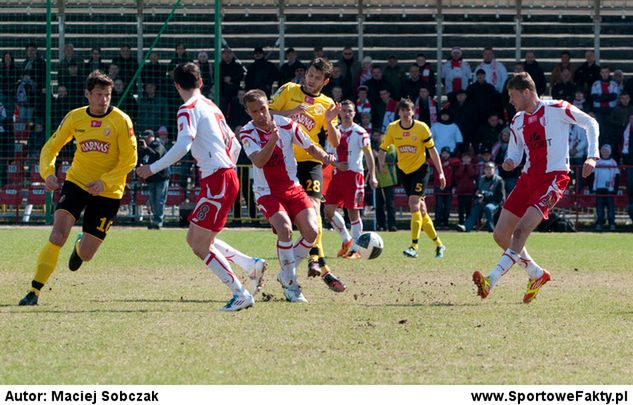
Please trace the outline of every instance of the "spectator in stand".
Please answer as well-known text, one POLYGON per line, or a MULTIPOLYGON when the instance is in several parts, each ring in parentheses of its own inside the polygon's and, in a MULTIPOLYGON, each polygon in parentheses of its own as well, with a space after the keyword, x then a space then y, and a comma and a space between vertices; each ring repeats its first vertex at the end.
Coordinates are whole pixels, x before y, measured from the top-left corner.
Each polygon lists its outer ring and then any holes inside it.
POLYGON ((623 70, 617 69, 613 72, 613 80, 616 84, 618 89, 618 92, 620 93, 625 90, 624 89, 625 85, 624 76, 623 70))
POLYGON ((539 64, 535 59, 535 55, 533 51, 529 51, 525 53, 524 70, 530 74, 535 83, 537 92, 539 96, 545 93, 546 88, 547 84, 544 73, 539 64))
POLYGON ((320 58, 324 58, 327 59, 325 55, 325 53, 322 46, 315 46, 313 49, 313 57, 312 59, 320 58))
MULTIPOLYGON (((72 64, 78 67, 77 75, 81 77, 82 81, 85 79, 83 69, 84 63, 83 59, 79 58, 75 55, 73 43, 67 43, 63 48, 63 55, 59 62, 58 67, 58 81, 66 85, 66 78, 69 73, 69 66, 72 64)), ((83 91, 83 83, 81 88, 83 91)))
POLYGON ((568 102, 572 102, 574 98, 577 87, 572 80, 572 72, 568 69, 562 69, 560 76, 560 81, 552 87, 551 91, 551 95, 553 99, 559 100, 563 100, 568 102))
POLYGON ((458 231, 469 232, 477 225, 483 213, 486 219, 486 229, 489 233, 494 231, 494 216, 499 210, 505 198, 503 182, 502 178, 495 173, 495 164, 492 162, 487 162, 484 166, 484 174, 480 176, 475 194, 475 203, 471 209, 471 212, 463 225, 457 224, 458 231))
POLYGON ((453 122, 449 112, 445 108, 439 112, 439 120, 431 125, 431 131, 433 139, 437 149, 442 150, 446 147, 451 155, 460 150, 463 143, 463 138, 458 126, 453 122))
MULTIPOLYGON (((453 186, 453 176, 451 162, 451 153, 448 147, 441 148, 440 158, 446 179, 446 186, 443 191, 439 186, 440 183, 437 170, 433 167, 433 180, 435 200, 435 214, 434 223, 437 228, 445 229, 448 228, 451 209, 452 194, 453 186)), ((432 161, 429 165, 433 166, 432 161)))
POLYGON ((491 113, 496 113, 498 117, 502 115, 502 106, 500 93, 498 93, 494 87, 485 81, 486 73, 482 68, 476 71, 476 81, 469 85, 466 91, 469 99, 470 99, 474 106, 477 120, 476 123, 477 126, 485 124, 491 113))
POLYGON ((3 100, 3 104, 6 108, 11 109, 11 107, 14 103, 16 90, 20 75, 13 56, 8 50, 3 53, 2 64, 0 71, 0 96, 4 97, 3 100))
POLYGON ((591 91, 592 86, 596 81, 600 80, 600 66, 596 64, 594 51, 588 49, 585 53, 585 62, 582 63, 575 72, 574 79, 576 86, 583 89, 586 93, 591 91))
POLYGON ((363 113, 371 116, 372 112, 372 107, 367 97, 368 95, 368 91, 367 86, 364 85, 359 87, 357 91, 358 95, 356 102, 356 116, 360 117, 363 113))
POLYGON ((335 86, 332 90, 332 97, 331 97, 335 102, 340 103, 342 100, 343 102, 343 91, 341 87, 337 86, 335 86))
POLYGON ((280 75, 279 71, 276 66, 265 58, 263 48, 259 47, 255 47, 253 55, 254 57, 254 62, 249 67, 245 79, 245 90, 258 89, 262 90, 270 99, 273 83, 279 81, 280 75))
POLYGON ((383 71, 383 76, 385 81, 389 86, 392 90, 392 96, 396 99, 400 99, 403 93, 402 85, 405 77, 405 72, 401 65, 398 62, 398 60, 394 54, 393 54, 388 57, 387 65, 383 71))
MULTIPOLYGON (((366 85, 366 82, 372 78, 372 72, 373 64, 371 56, 365 56, 362 61, 360 69, 357 76, 355 78, 354 87, 357 88, 361 85, 366 85)), ((382 70, 381 73, 382 75, 382 70)))
POLYGON ((605 207, 607 210, 607 218, 610 231, 616 231, 615 218, 615 195, 617 194, 619 177, 620 171, 615 160, 611 156, 612 147, 608 144, 603 144, 600 150, 601 159, 596 162, 596 166, 594 172, 593 190, 596 194, 596 204, 597 218, 595 230, 602 232, 605 218, 605 207))
POLYGON ((85 77, 80 76, 78 63, 74 61, 68 63, 67 68, 67 73, 60 82, 60 84, 66 87, 71 104, 71 109, 77 108, 84 104, 84 97, 85 77))
POLYGON ((174 52, 174 56, 169 63, 168 67, 168 71, 171 77, 172 73, 173 75, 173 70, 180 64, 188 62, 193 62, 193 60, 188 56, 186 48, 183 43, 177 43, 174 52))
POLYGON ((419 75, 424 85, 424 86, 428 88, 432 97, 435 97, 435 93, 436 83, 435 73, 430 63, 428 62, 424 53, 417 53, 416 60, 415 64, 419 67, 419 75))
POLYGON ((341 70, 341 75, 345 83, 342 87, 344 90, 356 88, 355 81, 361 69, 360 63, 355 59, 353 51, 351 47, 345 47, 342 52, 341 57, 339 60, 338 64, 341 70))
POLYGON ((112 89, 111 104, 112 106, 116 106, 123 111, 130 117, 133 122, 135 122, 138 114, 138 107, 137 102, 132 93, 132 91, 129 91, 125 98, 121 102, 125 89, 125 84, 119 77, 115 81, 112 89))
POLYGON ((550 88, 552 88, 561 81, 561 74, 564 69, 568 69, 571 73, 573 79, 574 71, 575 71, 573 66, 570 62, 571 56, 568 51, 563 51, 560 56, 560 62, 556 64, 551 73, 550 78, 550 88))
MULTIPOLYGON (((631 105, 631 98, 629 94, 625 92, 619 94, 618 103, 611 112, 609 118, 609 131, 608 138, 606 142, 611 145, 617 145, 629 120, 629 116, 633 113, 633 105, 631 105)), ((619 160, 620 157, 619 150, 615 150, 613 154, 614 160, 619 160)))
MULTIPOLYGON (((245 94, 245 90, 242 88, 238 90, 237 96, 233 97, 229 105, 227 117, 227 121, 230 127, 230 128, 234 129, 239 126, 240 127, 244 126, 250 119, 249 115, 246 112, 244 103, 243 98, 245 94)), ((234 131, 234 133, 238 133, 240 131, 234 131)))
POLYGON ((612 109, 616 106, 618 97, 618 89, 616 83, 610 78, 610 68, 604 64, 600 70, 601 79, 593 84, 591 91, 592 106, 593 111, 600 126, 600 143, 603 144, 609 140, 608 129, 608 120, 612 109))
POLYGON ((518 73, 524 72, 524 64, 521 62, 516 62, 514 65, 513 73, 510 75, 504 84, 503 89, 501 93, 501 97, 504 110, 504 114, 503 118, 505 122, 509 122, 513 118, 516 113, 516 109, 514 107, 509 101, 509 97, 507 88, 507 84, 514 75, 518 73))
POLYGON ((33 84, 34 89, 36 94, 45 94, 47 82, 45 82, 46 70, 46 63, 37 53, 37 47, 32 43, 27 45, 25 49, 26 53, 25 59, 23 63, 19 78, 22 80, 24 75, 28 75, 33 84))
POLYGON ((96 47, 91 49, 90 57, 84 66, 84 73, 87 74, 96 70, 106 73, 107 71, 107 64, 102 61, 100 48, 96 47))
POLYGON ((388 89, 391 97, 393 98, 393 91, 388 82, 384 78, 382 73, 382 69, 378 66, 373 66, 371 70, 371 78, 364 83, 368 89, 368 99, 373 106, 378 100, 382 98, 379 92, 383 89, 388 89))
MULTIPOLYGON (((164 208, 167 197, 167 193, 169 184, 170 169, 169 167, 152 175, 145 179, 149 193, 149 202, 152 214, 150 218, 150 224, 146 227, 151 230, 158 230, 163 226, 164 208)), ((138 161, 139 165, 148 165, 155 162, 165 155, 166 149, 162 142, 156 138, 153 130, 147 129, 143 133, 139 140, 138 147, 138 161)))
POLYGON ((53 99, 51 110, 51 128, 57 128, 60 123, 65 116, 69 111, 73 109, 72 104, 67 91, 66 87, 62 85, 58 85, 57 90, 57 97, 53 99))
POLYGON ((163 126, 158 129, 157 133, 158 137, 163 145, 168 152, 175 143, 175 141, 169 137, 168 131, 166 127, 164 126, 163 126))
POLYGON ((46 137, 44 133, 44 125, 39 119, 35 119, 32 124, 32 127, 29 133, 28 142, 28 156, 30 159, 37 160, 40 154, 40 150, 46 141, 46 137))
POLYGON ((11 118, 13 109, 9 104, 5 105, 6 97, 2 94, 0 94, 0 187, 8 183, 7 167, 9 163, 9 159, 13 156, 14 150, 14 137, 12 131, 13 127, 11 118))
POLYGON ((409 68, 409 72, 407 78, 406 76, 402 85, 402 97, 406 97, 413 101, 414 100, 419 97, 420 88, 425 87, 430 92, 429 88, 421 78, 418 65, 414 63, 409 68))
POLYGON ((582 111, 588 113, 591 111, 591 102, 586 98, 586 94, 584 90, 577 88, 575 91, 574 98, 572 102, 573 105, 582 111))
POLYGON ((463 153, 461 159, 461 164, 457 164, 453 169, 453 173, 455 188, 455 193, 458 199, 458 224, 464 224, 464 219, 470 216, 472 203, 472 198, 476 189, 476 180, 479 176, 479 170, 476 164, 472 163, 472 156, 468 153, 463 153))
POLYGON ((505 127, 501 132, 499 136, 499 140, 493 147, 491 151, 491 158, 492 160, 498 168, 498 174, 503 179, 505 194, 508 195, 514 188, 517 182, 521 172, 521 168, 517 167, 511 171, 504 170, 501 166, 507 155, 507 151, 511 134, 510 127, 505 127))
POLYGON ((237 96, 238 92, 241 87, 240 85, 244 75, 244 69, 242 65, 236 61, 232 50, 225 48, 221 51, 220 76, 220 89, 221 107, 225 108, 232 99, 237 96))
POLYGON ((366 113, 362 113, 361 116, 361 121, 359 125, 369 133, 373 133, 373 127, 371 121, 371 115, 366 113))
POLYGON ((294 81, 296 76, 295 72, 297 68, 301 67, 305 70, 305 66, 297 57, 297 53, 293 47, 286 49, 286 62, 281 66, 280 71, 280 81, 279 86, 280 86, 290 81, 296 82, 294 81))
MULTIPOLYGON (((376 214, 377 230, 382 231, 397 231, 395 216, 394 197, 394 187, 397 183, 395 146, 391 145, 386 152, 385 163, 386 171, 376 170, 376 176, 378 183, 378 187, 374 190, 375 194, 376 205, 375 209, 376 214)), ((376 166, 378 163, 378 155, 379 147, 384 138, 384 134, 375 130, 372 134, 371 144, 376 166)))
POLYGON ((621 158, 621 164, 627 166, 625 167, 626 181, 626 188, 628 199, 628 213, 633 221, 633 147, 631 135, 631 132, 633 128, 633 114, 628 117, 628 122, 619 141, 619 147, 621 158))
MULTIPOLYGON (((292 82, 298 84, 303 85, 305 80, 305 67, 303 66, 298 66, 295 70, 295 74, 292 80, 292 82)), ((342 89, 339 87, 341 86, 335 86, 338 87, 342 93, 342 89)))
POLYGON ((214 83, 214 69, 213 64, 209 60, 209 55, 205 52, 198 52, 196 65, 197 64, 201 72, 201 78, 203 82, 203 86, 201 90, 202 94, 211 99, 214 97, 208 95, 213 91, 211 89, 214 83))
POLYGON ((156 86, 152 83, 145 84, 145 91, 142 97, 139 98, 138 104, 138 108, 141 113, 137 118, 136 125, 140 132, 148 129, 157 130, 159 127, 167 125, 169 120, 167 100, 156 93, 156 86))
POLYGON ((472 77, 470 65, 462 59, 462 50, 458 47, 453 47, 450 58, 442 65, 441 78, 450 103, 453 95, 459 90, 466 90, 472 77))
POLYGON ((35 109, 37 98, 39 96, 36 90, 36 85, 28 74, 24 74, 18 84, 16 91, 15 97, 17 109, 16 130, 21 130, 23 131, 31 125, 35 114, 35 109))
POLYGON ((478 174, 483 176, 484 172, 484 168, 486 164, 487 163, 491 162, 495 163, 492 160, 492 151, 491 147, 485 146, 483 146, 479 148, 478 160, 477 164, 478 170, 478 174))
MULTIPOLYGON (((112 63, 118 66, 118 78, 122 79, 125 84, 129 83, 133 77, 138 67, 138 64, 136 60, 132 55, 130 45, 125 44, 120 47, 119 55, 118 55, 113 58, 112 63)), ((114 81, 115 77, 110 76, 114 81)))
POLYGON ((118 65, 114 63, 111 63, 108 67, 108 69, 107 76, 111 78, 113 81, 119 79, 123 81, 119 73, 120 70, 118 65))
POLYGON ((451 102, 448 107, 449 113, 459 128, 464 140, 464 150, 469 150, 472 146, 476 135, 476 131, 478 127, 475 108, 464 90, 458 90, 454 95, 454 101, 451 102))
POLYGON ((342 75, 342 71, 340 65, 336 62, 333 67, 332 75, 328 83, 322 90, 323 93, 331 97, 332 93, 332 89, 336 86, 342 87, 343 92, 343 97, 346 99, 352 99, 353 95, 352 87, 347 82, 342 75))
POLYGON ((153 83, 156 87, 156 92, 162 95, 166 94, 167 84, 167 67, 159 62, 159 53, 153 50, 149 56, 149 61, 145 65, 141 73, 141 77, 143 85, 150 83, 153 83))
POLYGON ((588 147, 588 142, 586 132, 583 128, 578 125, 570 125, 569 144, 569 151, 570 165, 573 172, 576 172, 579 167, 583 164, 587 157, 588 147))
POLYGON ((480 153, 483 149, 487 149, 491 151, 493 146, 499 139, 499 135, 504 127, 497 113, 491 112, 488 117, 486 124, 479 127, 475 141, 477 146, 480 153))
POLYGON ((493 49, 490 47, 485 47, 482 53, 483 61, 475 68, 475 72, 482 70, 485 72, 485 81, 493 86, 497 92, 501 93, 503 86, 506 82, 508 74, 504 65, 495 59, 493 49))
POLYGON ((429 90, 425 87, 421 87, 419 90, 417 100, 416 98, 414 109, 414 118, 425 123, 430 127, 437 121, 437 102, 430 95, 429 90))
POLYGON ((396 114, 398 103, 399 102, 391 98, 390 90, 386 89, 381 89, 379 93, 381 101, 384 106, 384 113, 383 118, 381 124, 381 132, 385 133, 388 125, 396 119, 396 114))

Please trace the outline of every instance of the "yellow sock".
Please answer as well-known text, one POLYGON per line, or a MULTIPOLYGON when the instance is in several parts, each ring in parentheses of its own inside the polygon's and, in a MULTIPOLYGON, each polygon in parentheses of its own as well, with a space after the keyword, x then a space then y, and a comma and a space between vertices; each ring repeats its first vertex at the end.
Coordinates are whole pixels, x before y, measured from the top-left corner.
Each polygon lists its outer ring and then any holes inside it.
POLYGON ((38 294, 40 290, 46 283, 55 269, 58 259, 61 247, 54 244, 48 241, 41 251, 37 261, 36 270, 32 285, 33 285, 31 290, 38 294))
POLYGON ((427 212, 422 218, 422 228, 429 239, 430 239, 434 242, 436 246, 442 246, 442 242, 437 234, 436 229, 435 231, 434 225, 430 217, 427 212))
POLYGON ((412 213, 410 228, 411 228, 411 232, 412 246, 417 249, 417 242, 419 238, 421 230, 422 224, 422 216, 420 210, 412 213))

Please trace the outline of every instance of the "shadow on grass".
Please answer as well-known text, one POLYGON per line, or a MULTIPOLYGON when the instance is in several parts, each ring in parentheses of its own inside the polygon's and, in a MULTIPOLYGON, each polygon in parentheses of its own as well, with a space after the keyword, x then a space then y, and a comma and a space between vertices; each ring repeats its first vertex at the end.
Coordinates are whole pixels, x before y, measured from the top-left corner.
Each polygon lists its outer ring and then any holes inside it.
POLYGON ((189 299, 114 299, 110 300, 91 300, 91 302, 98 303, 198 303, 202 304, 215 303, 226 303, 226 301, 220 300, 211 300, 189 299))

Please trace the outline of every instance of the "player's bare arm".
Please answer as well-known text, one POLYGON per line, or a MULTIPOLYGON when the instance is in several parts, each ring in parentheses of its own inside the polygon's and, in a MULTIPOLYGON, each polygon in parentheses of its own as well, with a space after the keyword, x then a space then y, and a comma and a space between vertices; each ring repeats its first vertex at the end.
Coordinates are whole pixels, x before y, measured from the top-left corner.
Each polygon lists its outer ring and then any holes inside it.
POLYGON ((339 145, 340 139, 340 131, 336 126, 332 125, 332 121, 337 118, 340 112, 341 107, 340 103, 335 103, 327 109, 325 113, 325 117, 327 133, 327 139, 331 146, 336 147, 339 145))
POLYGON ((378 151, 378 159, 379 169, 381 173, 386 173, 385 158, 386 160, 386 152, 382 149, 378 151))
POLYGON ((270 138, 267 142, 262 149, 248 156, 254 165, 258 168, 263 168, 270 159, 272 155, 277 142, 279 138, 279 133, 278 129, 275 125, 271 132, 270 138))
POLYGON ((376 188, 378 184, 375 174, 375 166, 372 151, 370 147, 368 147, 363 149, 364 156, 365 160, 368 170, 368 183, 372 189, 376 188))
POLYGON ((302 103, 295 107, 295 108, 287 110, 276 110, 270 109, 270 113, 273 115, 280 115, 286 117, 290 117, 295 114, 303 113, 303 112, 307 111, 308 107, 308 105, 302 103))
POLYGON ((430 156, 433 162, 435 168, 439 173, 438 175, 440 183, 440 189, 443 190, 446 186, 446 179, 444 174, 441 160, 436 148, 434 147, 430 149, 428 149, 428 151, 430 156))
POLYGON ((312 157, 319 160, 325 165, 333 164, 336 160, 336 158, 333 154, 329 154, 319 147, 318 147, 313 144, 309 146, 309 147, 305 149, 312 157))

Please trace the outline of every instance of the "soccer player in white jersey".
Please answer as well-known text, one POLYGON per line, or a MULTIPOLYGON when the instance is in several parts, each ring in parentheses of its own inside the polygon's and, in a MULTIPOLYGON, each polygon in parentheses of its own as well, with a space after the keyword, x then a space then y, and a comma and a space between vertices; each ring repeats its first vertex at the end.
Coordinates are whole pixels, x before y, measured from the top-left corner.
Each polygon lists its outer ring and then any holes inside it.
POLYGON ((271 224, 277 236, 277 252, 281 268, 277 278, 282 286, 286 299, 291 302, 307 302, 297 281, 296 267, 309 253, 317 237, 317 218, 310 199, 297 179, 297 163, 293 149, 293 145, 305 150, 310 156, 327 165, 334 162, 335 157, 315 146, 297 123, 290 119, 279 115, 271 116, 266 95, 262 90, 249 90, 243 98, 247 114, 253 119, 241 129, 239 136, 247 156, 253 163, 254 193, 259 208, 271 224), (301 235, 294 245, 292 239, 292 223, 297 226, 301 235))
POLYGON ((214 103, 201 94, 202 83, 200 71, 197 65, 189 62, 177 66, 173 75, 176 88, 184 103, 179 109, 177 115, 178 136, 175 145, 159 160, 151 164, 139 167, 136 172, 141 178, 146 178, 170 166, 180 160, 190 149, 201 173, 200 190, 196 205, 189 217, 190 224, 187 236, 187 241, 193 251, 231 291, 233 296, 221 310, 226 311, 235 311, 253 306, 254 302, 253 296, 261 287, 263 272, 265 268, 262 261, 253 261, 252 267, 243 263, 239 265, 245 269, 251 281, 252 294, 247 291, 233 272, 227 258, 229 254, 236 260, 248 261, 246 256, 215 237, 224 227, 228 213, 239 192, 239 184, 235 168, 235 164, 241 148, 234 134, 229 128, 221 111, 214 103))
POLYGON ((494 231, 494 239, 499 246, 505 250, 501 258, 487 277, 475 270, 473 280, 482 299, 486 298, 497 281, 516 263, 525 269, 529 277, 526 293, 523 298, 523 302, 528 303, 534 299, 542 286, 551 279, 550 273, 539 266, 528 253, 525 247, 526 240, 530 234, 543 220, 548 218, 549 211, 561 199, 569 181, 569 149, 568 138, 570 124, 578 125, 586 130, 588 143, 588 156, 583 165, 582 174, 585 178, 591 174, 599 158, 598 145, 599 128, 596 120, 565 101, 539 99, 534 82, 528 73, 522 72, 515 75, 508 83, 507 87, 511 103, 518 111, 511 123, 511 136, 506 159, 501 166, 504 170, 511 171, 519 165, 525 152, 527 156, 525 165, 516 186, 507 198, 494 231))
POLYGON ((339 143, 336 149, 336 155, 337 161, 333 164, 335 171, 325 196, 325 215, 341 237, 342 244, 337 256, 355 259, 360 257, 352 247, 362 232, 362 221, 360 217, 360 211, 364 205, 364 194, 365 180, 362 160, 364 155, 368 170, 368 181, 373 190, 377 185, 375 174, 375 167, 369 137, 365 129, 353 122, 355 114, 355 107, 353 101, 346 100, 341 103, 340 113, 341 123, 338 128, 341 134, 339 143), (352 236, 346 228, 342 215, 337 211, 337 207, 342 207, 348 210, 351 226, 352 236))

